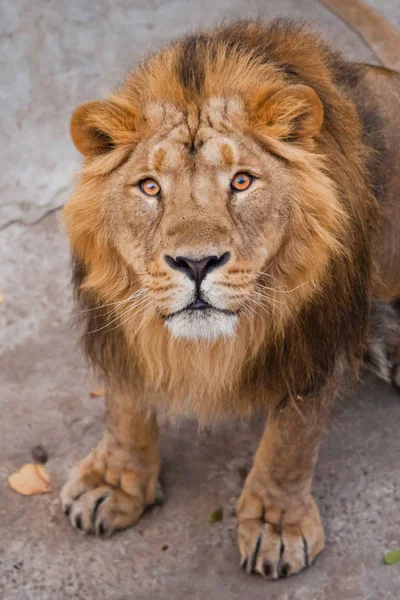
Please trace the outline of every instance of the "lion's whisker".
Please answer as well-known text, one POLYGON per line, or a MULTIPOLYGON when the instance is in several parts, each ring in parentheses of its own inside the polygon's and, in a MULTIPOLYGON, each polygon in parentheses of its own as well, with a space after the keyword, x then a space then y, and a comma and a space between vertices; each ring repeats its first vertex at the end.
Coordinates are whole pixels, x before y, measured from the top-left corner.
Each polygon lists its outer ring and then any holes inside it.
MULTIPOLYGON (((103 326, 95 330, 87 332, 88 334, 92 334, 105 329, 129 313, 135 312, 135 314, 139 314, 141 310, 137 311, 135 310, 145 303, 149 298, 145 297, 138 300, 138 302, 133 304, 127 308, 125 310, 103 326)), ((111 331, 116 328, 113 328, 108 331, 111 331)))
POLYGON ((139 311, 133 310, 138 307, 131 307, 127 310, 121 315, 114 319, 109 323, 102 327, 96 330, 88 332, 89 334, 95 333, 110 326, 113 323, 119 320, 123 316, 129 315, 128 317, 119 323, 114 327, 107 330, 109 332, 113 331, 121 327, 131 319, 139 314, 144 310, 150 306, 151 302, 149 302, 144 306, 140 307, 139 311))
POLYGON ((96 316, 98 317, 111 318, 111 316, 115 316, 115 318, 112 322, 118 318, 125 315, 128 312, 133 308, 140 306, 147 299, 147 295, 146 294, 142 294, 141 296, 137 298, 130 302, 128 306, 123 309, 122 313, 117 314, 116 309, 117 308, 113 308, 111 312, 104 312, 96 316))
POLYGON ((275 257, 272 262, 269 263, 264 270, 259 274, 261 275, 265 274, 268 269, 276 262, 277 258, 278 257, 275 257))
POLYGON ((283 305, 285 304, 281 301, 271 297, 265 294, 263 294, 256 290, 253 291, 253 295, 254 295, 266 302, 277 305, 283 305))
POLYGON ((141 288, 132 294, 127 298, 126 299, 115 302, 107 303, 102 305, 96 306, 92 308, 79 311, 77 312, 81 313, 85 313, 97 310, 108 307, 115 306, 126 303, 135 298, 136 296, 141 295, 146 292, 145 288, 141 288))
MULTIPOLYGON (((268 307, 264 306, 260 304, 252 298, 248 297, 250 298, 247 298, 247 301, 251 302, 256 306, 262 309, 262 310, 266 310, 268 314, 272 315, 271 314, 273 313, 268 313, 268 307)), ((250 309, 253 313, 261 319, 262 317, 254 308, 254 307, 248 304, 246 304, 245 307, 246 308, 250 309)))
MULTIPOLYGON (((145 316, 147 311, 151 314, 150 308, 154 306, 154 302, 150 299, 148 303, 141 307, 140 310, 129 315, 128 318, 121 322, 119 326, 121 326, 121 327, 129 321, 134 317, 141 313, 145 314, 141 317, 145 316)), ((142 328, 145 322, 143 319, 141 323, 135 332, 136 333, 142 328)))
POLYGON ((273 292, 284 294, 289 294, 309 283, 310 282, 302 282, 302 283, 295 287, 291 289, 287 290, 280 290, 275 288, 271 288, 266 286, 259 286, 259 289, 267 290, 273 292))

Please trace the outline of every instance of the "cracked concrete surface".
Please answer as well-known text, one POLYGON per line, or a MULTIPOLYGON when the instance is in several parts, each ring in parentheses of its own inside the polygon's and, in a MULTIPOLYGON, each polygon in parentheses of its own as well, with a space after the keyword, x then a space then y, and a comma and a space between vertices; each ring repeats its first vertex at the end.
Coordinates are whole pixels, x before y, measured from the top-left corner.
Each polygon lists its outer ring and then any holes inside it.
MULTIPOLYGON (((17 0, 0 6, 2 172, 0 191, 0 291, 4 298, 0 306, 0 598, 7 600, 98 600, 197 599, 346 600, 398 599, 400 595, 400 566, 386 567, 381 559, 386 551, 400 546, 399 397, 385 386, 369 381, 338 409, 334 425, 323 446, 315 480, 315 492, 326 528, 327 547, 312 569, 284 582, 268 583, 240 572, 233 509, 260 433, 257 423, 197 433, 195 425, 186 423, 164 431, 162 441, 164 458, 163 473, 167 503, 148 512, 136 527, 105 541, 79 535, 59 511, 58 492, 70 466, 95 444, 102 432, 103 400, 88 397, 94 384, 78 349, 76 333, 70 328, 71 300, 67 243, 58 225, 57 207, 64 203, 80 160, 67 135, 71 110, 81 102, 104 95, 146 51, 197 25, 210 25, 224 18, 287 15, 312 20, 318 29, 350 58, 377 62, 357 36, 325 8, 313 0, 219 0, 157 0, 73 1, 67 2, 17 0), (40 443, 47 449, 54 493, 29 499, 15 494, 7 487, 7 473, 30 460, 30 448, 40 443), (224 511, 224 521, 210 526, 209 515, 220 506, 224 511)), ((371 1, 395 26, 400 24, 400 6, 395 0, 371 1)))

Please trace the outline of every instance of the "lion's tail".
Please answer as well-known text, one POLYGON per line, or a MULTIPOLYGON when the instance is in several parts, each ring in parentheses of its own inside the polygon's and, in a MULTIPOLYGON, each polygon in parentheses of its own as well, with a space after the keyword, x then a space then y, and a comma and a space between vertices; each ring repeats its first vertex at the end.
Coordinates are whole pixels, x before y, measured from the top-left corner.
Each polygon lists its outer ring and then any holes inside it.
POLYGON ((376 55, 383 66, 395 70, 400 71, 400 34, 395 27, 385 19, 381 13, 377 11, 362 0, 320 0, 320 2, 337 15, 369 46, 376 55))
POLYGON ((368 348, 365 361, 367 368, 381 379, 388 383, 392 383, 396 389, 400 392, 400 308, 374 298, 371 305, 370 323, 368 343, 368 348))

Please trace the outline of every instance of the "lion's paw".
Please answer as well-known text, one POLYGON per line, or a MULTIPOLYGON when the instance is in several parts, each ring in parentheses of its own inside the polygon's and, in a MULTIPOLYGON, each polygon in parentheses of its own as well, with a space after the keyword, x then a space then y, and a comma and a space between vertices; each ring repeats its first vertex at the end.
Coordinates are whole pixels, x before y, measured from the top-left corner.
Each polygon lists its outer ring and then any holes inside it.
POLYGON ((99 455, 95 450, 87 457, 71 469, 68 479, 61 491, 60 497, 63 511, 68 517, 73 526, 85 533, 93 533, 99 536, 108 537, 115 531, 131 526, 140 518, 146 506, 157 503, 162 501, 162 492, 157 480, 157 475, 150 476, 130 470, 123 464, 119 467, 108 465, 104 457, 99 455))
POLYGON ((258 573, 267 579, 276 579, 293 575, 310 566, 324 547, 324 533, 317 505, 312 501, 310 510, 295 524, 272 524, 260 519, 251 519, 240 522, 238 532, 239 547, 241 555, 241 566, 248 573, 258 573))

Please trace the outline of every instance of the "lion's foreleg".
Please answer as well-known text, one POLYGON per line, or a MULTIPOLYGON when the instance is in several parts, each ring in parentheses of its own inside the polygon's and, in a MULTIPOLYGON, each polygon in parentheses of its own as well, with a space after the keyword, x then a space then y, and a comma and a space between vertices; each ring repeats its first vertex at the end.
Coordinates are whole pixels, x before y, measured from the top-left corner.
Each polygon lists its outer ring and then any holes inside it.
POLYGON ((158 478, 160 467, 160 460, 158 446, 158 428, 154 415, 146 415, 136 406, 132 397, 126 393, 116 392, 107 397, 106 431, 103 438, 96 448, 85 458, 73 467, 61 492, 63 510, 68 515, 72 525, 86 532, 91 532, 101 535, 109 535, 114 531, 131 525, 139 519, 146 505, 155 503, 159 498, 158 478))
POLYGON ((296 397, 281 401, 272 409, 260 444, 255 456, 253 467, 247 478, 237 506, 239 525, 238 536, 242 565, 248 573, 257 572, 268 578, 284 577, 295 573, 310 565, 324 546, 324 534, 318 508, 311 494, 312 479, 322 432, 327 413, 325 399, 296 397))

